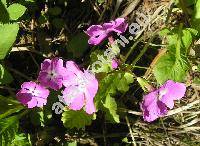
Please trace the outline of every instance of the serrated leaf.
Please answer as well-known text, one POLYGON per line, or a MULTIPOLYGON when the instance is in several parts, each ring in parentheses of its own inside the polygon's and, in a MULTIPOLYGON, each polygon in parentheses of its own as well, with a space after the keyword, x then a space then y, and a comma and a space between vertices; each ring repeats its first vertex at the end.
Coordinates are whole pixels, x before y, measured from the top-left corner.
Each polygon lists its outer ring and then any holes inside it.
POLYGON ((186 50, 187 53, 187 50, 190 46, 192 44, 192 40, 193 38, 190 31, 186 29, 182 31, 182 39, 181 37, 183 46, 186 50))
POLYGON ((9 21, 9 15, 6 9, 6 2, 4 1, 0 1, 0 23, 8 23, 9 21))
POLYGON ((133 82, 133 76, 129 73, 115 72, 105 77, 100 83, 99 91, 95 97, 95 103, 97 110, 101 110, 105 112, 107 120, 111 121, 112 122, 119 122, 119 116, 117 113, 117 105, 114 97, 117 93, 117 91, 125 92, 128 91, 129 87, 129 84, 133 82))
POLYGON ((26 11, 26 7, 20 4, 16 3, 15 3, 11 5, 7 8, 7 10, 8 12, 11 20, 16 20, 20 18, 25 12, 26 11))
POLYGON ((198 29, 199 34, 200 32, 200 27, 199 29, 200 19, 200 0, 197 0, 196 3, 195 7, 194 8, 194 13, 192 23, 193 29, 194 27, 197 31, 198 29))
POLYGON ((12 141, 15 137, 15 135, 18 130, 19 119, 18 116, 12 116, 10 117, 5 119, 1 119, 0 122, 0 145, 2 146, 6 146, 10 145, 12 141))
POLYGON ((9 51, 11 47, 15 41, 19 28, 18 24, 16 23, 12 23, 14 24, 10 24, 0 25, 0 60, 5 58, 5 57, 9 51))
POLYGON ((14 100, 8 97, 4 97, 0 95, 0 119, 2 119, 14 113, 16 113, 22 110, 23 108, 24 110, 24 106, 20 105, 22 104, 20 103, 16 100, 14 100))
POLYGON ((1 0, 1 1, 5 6, 6 8, 7 6, 7 0, 1 0))
POLYGON ((168 35, 170 32, 171 31, 167 28, 162 29, 159 33, 159 35, 163 37, 164 36, 168 35))
POLYGON ((117 113, 117 104, 114 98, 113 98, 108 94, 106 98, 104 103, 103 104, 106 109, 104 110, 107 110, 106 115, 106 119, 110 120, 109 121, 118 123, 120 122, 119 119, 119 115, 117 113))
POLYGON ((180 82, 184 81, 185 78, 187 74, 188 68, 188 62, 186 60, 180 59, 175 59, 177 58, 173 55, 168 53, 168 54, 163 55, 157 62, 153 70, 155 77, 159 84, 163 84, 166 81, 170 79, 175 81, 180 82))
POLYGON ((12 82, 13 80, 13 78, 11 74, 0 64, 0 84, 8 84, 12 82))
POLYGON ((195 37, 198 33, 198 31, 194 29, 190 28, 186 28, 182 30, 181 29, 179 33, 179 30, 176 28, 175 28, 169 32, 165 34, 167 38, 168 42, 168 44, 167 48, 171 53, 175 53, 176 51, 176 46, 179 40, 180 41, 181 39, 181 41, 180 45, 181 44, 180 48, 181 46, 181 52, 179 53, 186 55, 187 55, 188 51, 189 48, 193 41, 193 37, 195 37), (179 37, 180 34, 180 40, 178 39, 179 37))
POLYGON ((79 129, 91 124, 93 117, 93 115, 88 115, 85 111, 81 110, 79 111, 67 110, 62 113, 62 117, 61 119, 63 123, 66 128, 77 128, 79 129))
POLYGON ((133 82, 133 75, 129 73, 126 72, 124 75, 123 73, 121 79, 117 82, 115 83, 117 84, 115 84, 118 90, 119 91, 123 92, 127 92, 129 89, 129 84, 133 82))
POLYGON ((29 135, 28 136, 24 133, 19 133, 21 134, 17 134, 16 133, 15 138, 12 142, 11 146, 32 146, 29 135))

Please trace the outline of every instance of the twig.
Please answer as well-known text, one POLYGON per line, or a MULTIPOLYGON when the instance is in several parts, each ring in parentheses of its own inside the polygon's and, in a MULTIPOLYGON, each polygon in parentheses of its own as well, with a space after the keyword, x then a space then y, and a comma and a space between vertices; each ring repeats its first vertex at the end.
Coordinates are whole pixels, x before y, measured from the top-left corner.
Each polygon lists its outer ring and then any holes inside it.
POLYGON ((137 6, 141 0, 133 0, 135 1, 131 2, 131 4, 125 9, 123 13, 120 17, 125 17, 129 15, 137 6))
POLYGON ((126 122, 129 129, 129 133, 130 132, 133 143, 134 146, 137 146, 135 140, 134 136, 133 135, 132 128, 131 127, 127 116, 125 116, 126 122))
POLYGON ((200 99, 199 99, 195 101, 186 105, 186 106, 179 107, 179 108, 169 111, 167 115, 165 116, 169 116, 179 113, 183 112, 182 111, 190 109, 192 107, 197 104, 200 104, 200 99))

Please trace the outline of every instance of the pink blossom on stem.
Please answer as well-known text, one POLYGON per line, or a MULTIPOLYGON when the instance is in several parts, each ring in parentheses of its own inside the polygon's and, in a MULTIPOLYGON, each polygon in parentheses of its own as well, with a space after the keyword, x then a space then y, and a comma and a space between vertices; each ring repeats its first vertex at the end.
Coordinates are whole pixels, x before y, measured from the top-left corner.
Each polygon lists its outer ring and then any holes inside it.
POLYGON ((21 85, 21 89, 16 95, 17 99, 24 105, 29 107, 27 108, 39 107, 43 107, 44 104, 45 106, 47 102, 47 98, 49 94, 49 90, 47 89, 43 86, 39 84, 36 84, 35 82, 29 81, 31 82, 25 82, 21 85))
POLYGON ((88 43, 93 45, 97 45, 101 43, 103 40, 109 36, 111 32, 121 33, 125 32, 128 26, 128 25, 125 20, 124 18, 118 18, 113 21, 107 22, 109 23, 105 23, 102 25, 93 25, 88 28, 86 32, 90 38, 89 37, 88 43))
POLYGON ((47 87, 51 88, 55 90, 59 90, 62 86, 63 84, 63 80, 66 70, 66 69, 63 65, 63 60, 58 58, 53 58, 52 60, 48 59, 45 59, 41 65, 41 69, 39 73, 38 80, 43 85, 47 87))
POLYGON ((69 107, 70 109, 75 110, 79 110, 84 107, 86 112, 89 114, 91 114, 95 112, 96 111, 95 108, 94 101, 93 101, 98 89, 98 82, 94 75, 85 70, 84 72, 79 69, 75 62, 71 61, 67 61, 66 66, 67 71, 67 75, 64 79, 63 84, 66 88, 65 89, 63 92, 63 97, 65 101, 65 102, 69 107))
POLYGON ((112 62, 112 68, 114 69, 118 68, 118 61, 115 59, 113 59, 112 62))
POLYGON ((143 116, 144 120, 150 122, 155 120, 158 118, 163 116, 167 114, 167 107, 171 109, 174 107, 174 100, 179 100, 184 96, 186 91, 186 87, 185 84, 172 81, 173 80, 169 80, 165 82, 159 89, 155 90, 144 96, 143 101, 141 104, 141 108, 143 112, 143 116))

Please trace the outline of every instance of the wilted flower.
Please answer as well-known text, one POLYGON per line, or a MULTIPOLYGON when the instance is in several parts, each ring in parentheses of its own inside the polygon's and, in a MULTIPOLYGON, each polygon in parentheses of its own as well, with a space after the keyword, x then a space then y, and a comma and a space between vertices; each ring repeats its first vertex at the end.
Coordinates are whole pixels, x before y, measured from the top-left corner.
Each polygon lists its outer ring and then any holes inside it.
POLYGON ((172 81, 173 80, 168 80, 167 82, 163 84, 160 88, 154 91, 149 93, 150 94, 145 95, 143 101, 141 105, 141 108, 143 112, 143 116, 144 120, 149 122, 154 121, 154 120, 167 114, 167 107, 171 109, 174 107, 174 100, 180 100, 184 95, 186 91, 186 87, 185 84, 172 81))
POLYGON ((63 80, 66 70, 66 69, 63 65, 63 60, 58 58, 53 58, 52 60, 48 59, 45 59, 41 65, 41 69, 39 73, 38 79, 42 85, 47 86, 45 87, 49 87, 55 90, 57 90, 61 88, 62 86, 63 80))
POLYGON ((31 82, 25 82, 21 85, 21 89, 16 95, 16 96, 20 102, 24 105, 28 106, 28 108, 39 107, 43 107, 44 104, 45 106, 47 102, 47 98, 49 94, 49 90, 47 89, 43 86, 39 84, 34 83, 36 82, 29 81, 31 82))
POLYGON ((106 37, 108 37, 111 32, 115 32, 120 34, 126 31, 126 30, 128 26, 128 25, 125 20, 124 18, 117 18, 116 20, 108 22, 109 23, 105 23, 102 25, 93 25, 88 28, 86 32, 90 37, 89 41, 87 42, 90 44, 97 45, 101 43, 106 37))
POLYGON ((63 85, 66 87, 64 91, 63 92, 63 97, 65 102, 69 107, 71 109, 76 110, 80 110, 85 104, 85 111, 89 114, 91 114, 95 112, 96 111, 95 108, 93 99, 97 92, 98 88, 98 82, 94 75, 90 73, 87 71, 82 72, 78 67, 73 61, 69 61, 66 63, 67 75, 69 76, 66 76, 64 82, 63 80, 63 85))

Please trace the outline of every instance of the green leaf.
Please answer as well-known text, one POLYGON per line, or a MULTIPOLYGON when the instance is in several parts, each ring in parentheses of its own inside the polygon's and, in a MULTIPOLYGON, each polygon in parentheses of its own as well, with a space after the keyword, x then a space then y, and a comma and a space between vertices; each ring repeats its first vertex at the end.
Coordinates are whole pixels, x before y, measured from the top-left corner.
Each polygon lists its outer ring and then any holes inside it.
POLYGON ((0 122, 0 145, 3 146, 9 146, 14 138, 15 138, 15 135, 18 130, 19 120, 18 116, 12 116, 10 117, 5 119, 1 119, 0 122))
POLYGON ((62 117, 61 119, 63 123, 66 128, 79 128, 77 129, 83 128, 87 125, 90 125, 92 121, 93 117, 93 115, 89 115, 84 111, 82 110, 78 111, 70 110, 66 110, 66 111, 62 113, 62 117))
POLYGON ((1 25, 0 23, 0 60, 5 58, 5 57, 9 51, 15 41, 19 28, 18 24, 16 23, 12 23, 14 24, 7 24, 1 25))
POLYGON ((119 123, 119 116, 117 113, 117 104, 114 97, 117 93, 117 91, 125 92, 128 91, 129 87, 129 84, 133 82, 133 76, 129 73, 120 72, 116 72, 111 74, 110 74, 103 79, 100 83, 99 91, 95 97, 95 103, 97 110, 101 110, 105 112, 107 120, 112 121, 110 122, 115 122, 119 123))
POLYGON ((77 146, 77 142, 75 141, 73 142, 67 143, 67 146, 77 146))
POLYGON ((7 10, 8 12, 11 20, 16 20, 20 18, 25 12, 26 11, 26 7, 20 4, 16 3, 15 3, 11 5, 7 8, 7 10))
POLYGON ((159 35, 163 37, 169 34, 170 32, 171 31, 167 28, 163 28, 159 33, 159 35))
POLYGON ((129 84, 132 83, 133 83, 133 75, 129 73, 125 72, 127 73, 123 74, 123 77, 120 76, 121 79, 118 81, 116 83, 117 87, 116 85, 118 91, 125 92, 127 92, 129 89, 129 84))
POLYGON ((182 44, 183 46, 186 50, 187 53, 189 51, 187 51, 192 43, 193 38, 191 32, 188 30, 186 29, 182 31, 182 39, 181 37, 182 41, 182 44))
POLYGON ((30 136, 23 133, 19 133, 21 134, 17 134, 16 133, 15 138, 12 142, 11 146, 32 146, 30 139, 30 136))
POLYGON ((105 2, 105 0, 97 0, 99 4, 100 3, 101 4, 105 2))
POLYGON ((172 54, 168 54, 170 53, 163 55, 158 61, 155 66, 153 70, 155 77, 159 84, 163 84, 166 81, 170 79, 176 81, 180 82, 184 81, 187 74, 187 73, 189 66, 187 60, 180 58, 182 59, 176 59, 176 57, 172 54))
POLYGON ((8 84, 12 82, 13 80, 13 78, 11 74, 0 64, 0 84, 8 84))
POLYGON ((108 94, 106 98, 104 103, 103 104, 104 108, 105 107, 104 111, 106 111, 106 119, 110 120, 109 121, 118 123, 120 122, 119 119, 119 115, 117 113, 117 104, 114 98, 113 98, 108 94))
POLYGON ((197 0, 196 4, 194 9, 195 11, 192 22, 193 29, 194 27, 197 31, 198 29, 199 34, 200 32, 200 26, 199 28, 200 20, 200 0, 197 0))
POLYGON ((74 57, 80 57, 84 54, 88 47, 88 38, 86 34, 84 33, 79 33, 75 35, 70 39, 70 40, 68 44, 67 48, 69 52, 72 52, 74 57))
POLYGON ((7 0, 1 0, 1 2, 5 5, 3 6, 7 7, 7 0))
POLYGON ((23 108, 24 110, 24 106, 23 106, 16 100, 14 100, 8 97, 4 97, 0 95, 0 119, 2 119, 14 113, 16 113, 22 110, 23 108))
POLYGON ((9 21, 9 15, 6 9, 6 3, 3 2, 5 1, 0 1, 0 23, 8 23, 9 21))

